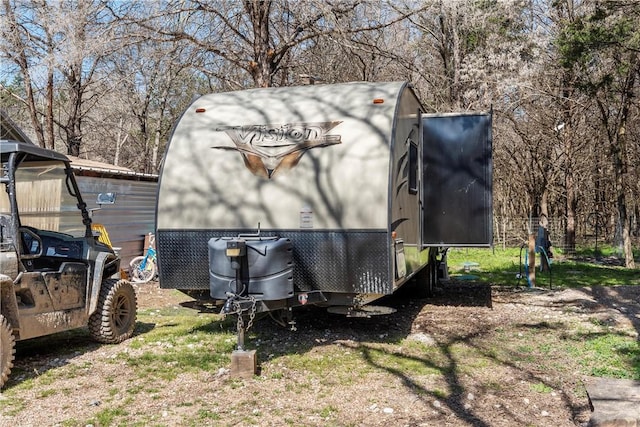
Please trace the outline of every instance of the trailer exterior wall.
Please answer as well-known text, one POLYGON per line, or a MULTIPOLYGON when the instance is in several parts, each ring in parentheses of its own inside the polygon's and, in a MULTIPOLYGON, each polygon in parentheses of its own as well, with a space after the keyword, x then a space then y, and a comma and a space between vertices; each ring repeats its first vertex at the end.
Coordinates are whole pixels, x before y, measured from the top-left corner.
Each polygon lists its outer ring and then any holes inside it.
POLYGON ((395 271, 395 287, 401 285, 405 279, 423 267, 428 262, 428 251, 424 251, 421 244, 422 212, 422 196, 421 155, 423 147, 421 126, 423 110, 419 101, 412 91, 406 90, 400 99, 396 113, 394 136, 391 142, 389 189, 390 215, 389 231, 395 233, 396 241, 401 241, 404 249, 404 273, 395 271))
POLYGON ((389 148, 399 85, 346 84, 342 85, 310 86, 262 89, 206 95, 198 99, 186 111, 177 125, 169 143, 161 175, 159 196, 158 229, 257 229, 258 222, 265 229, 300 229, 300 210, 311 207, 313 214, 313 229, 387 229, 387 194, 389 170, 389 148), (287 137, 297 132, 302 139, 317 141, 319 146, 302 149, 288 156, 280 155, 296 144, 288 142, 287 137), (319 129, 314 136, 301 135, 311 129, 319 129), (386 99, 384 104, 372 104, 375 98, 386 99), (271 178, 258 173, 268 174, 271 169, 271 178))
MULTIPOLYGON (((161 287, 183 289, 208 289, 207 242, 210 238, 256 232, 260 224, 261 234, 292 238, 294 242, 294 282, 300 290, 318 289, 333 292, 389 294, 394 288, 391 230, 393 214, 408 204, 392 204, 391 197, 397 199, 406 165, 391 158, 394 140, 405 146, 408 135, 419 121, 419 103, 405 83, 347 83, 349 84, 260 89, 203 96, 189 107, 176 127, 167 149, 160 181, 157 216, 157 235, 161 287), (411 106, 402 107, 404 122, 397 117, 404 95, 411 106), (392 168, 397 177, 391 180, 392 168)), ((417 247, 417 242, 407 237, 407 242, 417 247)), ((400 229, 412 227, 406 220, 400 229)))

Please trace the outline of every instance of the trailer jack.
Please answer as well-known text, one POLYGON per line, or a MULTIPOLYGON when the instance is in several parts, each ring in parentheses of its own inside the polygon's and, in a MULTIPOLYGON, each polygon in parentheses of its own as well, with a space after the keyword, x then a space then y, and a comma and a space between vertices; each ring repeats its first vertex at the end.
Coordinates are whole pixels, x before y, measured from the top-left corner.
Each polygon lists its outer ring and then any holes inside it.
POLYGON ((238 317, 236 325, 237 331, 237 348, 232 352, 231 359, 231 368, 230 372, 232 376, 237 377, 252 378, 257 372, 257 356, 255 350, 245 350, 245 334, 251 327, 255 319, 256 309, 256 300, 252 297, 243 297, 232 293, 228 293, 228 297, 221 310, 220 314, 224 316, 234 314, 238 317), (245 325, 244 317, 248 312, 248 321, 245 325))

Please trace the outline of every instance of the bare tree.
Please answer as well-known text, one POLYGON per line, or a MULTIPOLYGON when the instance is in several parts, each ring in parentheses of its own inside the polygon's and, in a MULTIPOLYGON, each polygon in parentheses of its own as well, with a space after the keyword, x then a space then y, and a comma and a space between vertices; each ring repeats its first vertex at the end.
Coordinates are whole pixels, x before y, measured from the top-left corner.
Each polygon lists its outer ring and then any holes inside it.
POLYGON ((340 34, 370 31, 390 25, 402 17, 392 13, 381 15, 381 19, 374 22, 357 21, 364 24, 358 27, 340 27, 345 23, 353 24, 352 18, 370 6, 368 2, 357 0, 339 2, 309 1, 303 2, 246 0, 242 2, 225 0, 213 2, 198 0, 187 2, 175 0, 158 9, 150 10, 143 14, 133 5, 129 10, 114 10, 114 15, 130 23, 134 23, 156 33, 155 39, 165 41, 186 41, 202 52, 203 61, 200 65, 202 72, 216 78, 220 87, 228 89, 255 86, 260 87, 291 84, 297 76, 293 73, 297 58, 306 50, 314 47, 319 40, 340 34), (228 73, 234 67, 235 72, 228 73))
MULTIPOLYGON (((122 50, 117 56, 113 57, 111 65, 113 78, 117 81, 119 93, 125 95, 120 103, 122 110, 127 112, 129 116, 126 133, 130 139, 123 152, 123 161, 138 170, 149 173, 158 173, 160 151, 164 148, 163 144, 168 138, 171 127, 191 99, 198 91, 198 85, 203 85, 203 80, 196 77, 192 66, 196 54, 184 43, 150 43, 143 41, 122 50)), ((119 127, 123 133, 125 130, 119 127)))
POLYGON ((57 66, 62 76, 67 97, 61 106, 65 120, 61 120, 59 126, 64 134, 68 155, 80 156, 85 131, 83 123, 92 107, 100 102, 100 98, 103 94, 96 82, 102 78, 108 78, 107 74, 99 72, 104 63, 105 58, 120 48, 117 38, 117 28, 110 19, 111 16, 101 2, 97 0, 65 3, 59 3, 59 7, 53 17, 57 25, 57 33, 60 39, 57 48, 59 56, 57 66))
POLYGON ((0 53, 2 57, 15 65, 23 83, 23 96, 13 88, 2 84, 1 89, 20 102, 27 108, 30 122, 39 145, 43 147, 54 148, 53 106, 54 102, 54 35, 55 31, 48 18, 48 6, 45 1, 15 2, 3 0, 1 5, 2 9, 0 16, 0 31, 2 35, 0 43, 0 53))
POLYGON ((97 79, 108 77, 98 73, 105 57, 120 48, 115 39, 117 27, 110 20, 103 3, 98 0, 90 1, 65 1, 31 0, 19 1, 3 0, 2 7, 7 25, 1 25, 5 43, 3 48, 6 58, 15 64, 24 82, 25 97, 21 100, 29 110, 30 120, 41 146, 54 148, 56 129, 60 132, 68 154, 80 156, 84 132, 83 122, 92 106, 97 104, 102 93, 95 91, 93 86, 97 79))
POLYGON ((487 108, 498 100, 501 93, 507 93, 526 79, 527 63, 535 52, 535 34, 529 30, 525 3, 516 1, 496 2, 481 2, 470 0, 447 2, 429 0, 424 2, 425 7, 409 18, 413 25, 413 35, 419 30, 419 39, 412 47, 419 54, 413 67, 420 73, 419 82, 423 87, 424 100, 436 111, 443 111, 487 108))
POLYGON ((558 39, 558 44, 561 54, 561 65, 575 73, 579 79, 577 86, 592 97, 596 104, 602 132, 609 148, 608 157, 611 163, 614 179, 615 202, 626 266, 632 269, 635 265, 632 248, 630 219, 628 209, 628 194, 630 187, 628 182, 629 158, 627 127, 634 117, 633 103, 639 89, 638 80, 640 76, 640 50, 638 24, 640 24, 640 6, 634 3, 629 4, 622 2, 594 2, 588 12, 566 27, 558 39))

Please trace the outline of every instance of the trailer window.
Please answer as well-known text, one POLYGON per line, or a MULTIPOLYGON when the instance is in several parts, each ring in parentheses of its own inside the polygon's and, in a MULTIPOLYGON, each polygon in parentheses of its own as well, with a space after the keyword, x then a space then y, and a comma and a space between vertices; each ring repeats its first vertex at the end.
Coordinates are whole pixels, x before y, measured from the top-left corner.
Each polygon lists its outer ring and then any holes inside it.
POLYGON ((410 140, 409 149, 409 194, 417 194, 418 190, 418 147, 416 143, 410 140))

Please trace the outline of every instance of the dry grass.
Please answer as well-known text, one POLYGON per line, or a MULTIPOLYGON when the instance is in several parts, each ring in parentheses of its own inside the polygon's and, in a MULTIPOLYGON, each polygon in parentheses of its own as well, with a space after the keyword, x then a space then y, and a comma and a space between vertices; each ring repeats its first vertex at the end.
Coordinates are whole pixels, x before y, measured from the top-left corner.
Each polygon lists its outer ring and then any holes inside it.
POLYGON ((135 337, 116 346, 96 346, 83 331, 19 344, 15 371, 0 400, 0 425, 29 426, 120 426, 235 426, 239 425, 282 426, 357 426, 420 425, 483 426, 546 425, 569 426, 585 424, 591 415, 582 379, 597 375, 640 378, 640 350, 638 346, 640 287, 583 288, 560 291, 529 291, 494 288, 490 295, 478 286, 449 287, 431 300, 409 300, 399 296, 383 302, 398 309, 396 314, 369 319, 347 319, 315 308, 297 313, 297 332, 285 330, 266 319, 256 323, 247 340, 258 353, 261 374, 251 379, 231 378, 228 373, 229 355, 235 344, 234 323, 209 314, 200 314, 177 305, 187 298, 174 291, 162 291, 153 283, 139 286, 140 315, 135 337))

